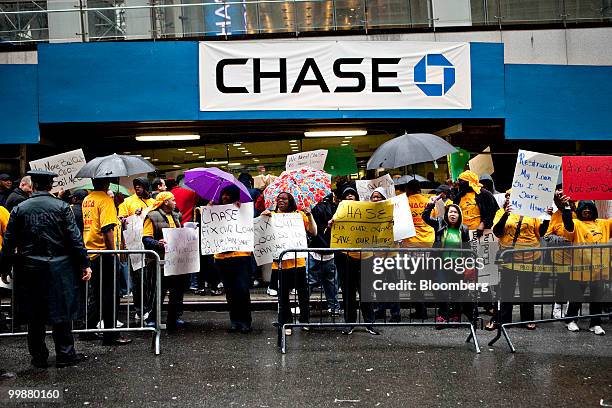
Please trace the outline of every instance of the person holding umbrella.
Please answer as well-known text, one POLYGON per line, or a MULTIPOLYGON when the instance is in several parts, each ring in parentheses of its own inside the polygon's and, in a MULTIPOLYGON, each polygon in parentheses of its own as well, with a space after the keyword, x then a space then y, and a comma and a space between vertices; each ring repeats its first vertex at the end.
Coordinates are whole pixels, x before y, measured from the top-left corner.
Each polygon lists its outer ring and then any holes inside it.
MULTIPOLYGON (((300 312, 299 321, 303 323, 309 323, 309 288, 306 273, 306 259, 301 256, 295 259, 283 260, 281 265, 283 274, 282 284, 279 288, 279 303, 289 306, 289 295, 291 290, 295 288, 297 292, 300 312)), ((317 226, 311 212, 308 208, 299 211, 295 200, 293 196, 286 192, 281 192, 276 198, 276 206, 274 211, 266 210, 260 215, 270 217, 275 213, 290 213, 297 212, 301 214, 306 232, 312 236, 317 236, 317 226)), ((286 307, 279 311, 279 326, 292 321, 292 314, 290 308, 286 307)), ((275 261, 272 265, 273 279, 278 279, 279 264, 275 261)), ((291 335, 291 329, 288 329, 287 335, 291 335)))
POLYGON ((83 354, 76 354, 71 328, 71 321, 77 318, 80 311, 78 299, 80 280, 87 281, 91 278, 92 272, 89 259, 73 215, 68 204, 52 196, 49 192, 57 174, 41 170, 34 170, 27 173, 32 177, 34 192, 31 198, 18 205, 13 211, 7 227, 0 256, 0 274, 4 283, 13 270, 18 315, 28 322, 28 349, 32 357, 32 365, 38 368, 47 368, 49 352, 45 344, 46 324, 52 325, 53 336, 56 354, 56 367, 60 368, 76 364, 84 359, 83 354))
MULTIPOLYGON (((251 252, 232 251, 230 252, 218 253, 214 255, 215 264, 220 272, 224 287, 229 309, 230 319, 230 328, 228 331, 232 333, 238 331, 246 335, 252 331, 251 324, 252 320, 251 316, 250 281, 251 257, 251 252)), ((240 191, 238 186, 230 185, 221 190, 219 204, 224 205, 234 204, 235 206, 240 207, 240 191)), ((213 201, 208 205, 213 205, 213 201)))

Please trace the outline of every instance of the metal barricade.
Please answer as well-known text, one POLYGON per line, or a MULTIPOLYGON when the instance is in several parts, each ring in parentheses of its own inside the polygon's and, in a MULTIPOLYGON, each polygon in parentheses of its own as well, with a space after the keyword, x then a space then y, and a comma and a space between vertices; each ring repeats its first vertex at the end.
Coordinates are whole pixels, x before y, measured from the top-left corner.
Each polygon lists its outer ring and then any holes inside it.
POLYGON ((590 319, 612 318, 612 311, 607 313, 603 312, 603 301, 612 302, 612 280, 609 273, 612 268, 612 243, 593 245, 553 246, 535 248, 507 249, 499 254, 497 263, 500 267, 500 280, 497 290, 498 305, 497 312, 497 334, 489 343, 489 347, 495 344, 503 335, 512 353, 517 351, 506 329, 519 326, 555 322, 566 322, 590 319), (512 312, 512 308, 517 301, 523 306, 530 308, 540 305, 539 319, 533 313, 533 318, 514 322, 505 321, 512 312), (567 302, 575 315, 569 316, 554 317, 552 308, 549 316, 545 316, 545 306, 567 302), (589 314, 578 314, 583 302, 589 301, 584 293, 588 287, 590 301, 589 314), (519 297, 516 296, 516 286, 519 286, 519 297), (505 303, 506 317, 502 316, 505 303), (521 293, 522 289, 532 293, 521 293), (595 312, 591 309, 596 308, 595 312))
MULTIPOLYGON (((161 267, 163 262, 155 251, 147 250, 90 250, 88 255, 98 255, 91 260, 94 272, 89 282, 83 282, 82 292, 83 296, 81 311, 83 315, 83 319, 73 323, 73 333, 86 334, 121 332, 152 332, 152 349, 155 355, 160 355, 161 313, 161 267), (143 267, 136 268, 136 272, 140 274, 140 315, 136 325, 131 324, 131 313, 136 307, 128 297, 123 303, 118 295, 118 286, 117 281, 119 269, 119 258, 122 254, 126 256, 128 271, 135 262, 143 267), (153 273, 155 278, 153 298, 155 315, 155 324, 146 325, 144 315, 144 303, 147 296, 144 283, 147 273, 153 273), (103 327, 103 321, 108 320, 110 313, 104 319, 104 312, 105 308, 104 299, 112 296, 112 327, 103 327), (125 324, 118 328, 116 324, 118 316, 123 315, 125 309, 125 324), (112 294, 108 283, 104 281, 112 272, 112 294), (107 262, 112 262, 112 266, 108 266, 107 262), (94 299, 93 303, 89 302, 94 299)), ((21 277, 14 274, 12 282, 10 313, 10 326, 8 332, 0 332, 0 337, 19 336, 26 336, 27 332, 21 330, 22 322, 16 322, 16 298, 15 293, 16 283, 21 277)), ((133 288, 132 293, 137 289, 133 288)))
MULTIPOLYGON (((409 281, 400 279, 398 269, 387 279, 396 279, 397 283, 409 293, 415 291, 414 297, 387 298, 388 294, 383 295, 379 301, 386 316, 377 318, 375 313, 382 309, 373 310, 373 304, 367 307, 366 303, 374 303, 379 294, 366 293, 369 282, 377 292, 376 286, 385 288, 379 279, 371 282, 364 272, 362 261, 371 257, 372 262, 366 264, 366 270, 377 263, 376 258, 385 255, 384 259, 397 259, 398 264, 404 260, 415 259, 423 259, 421 266, 426 266, 411 273, 421 280, 432 279, 437 270, 428 266, 437 264, 426 260, 444 259, 451 258, 476 259, 476 253, 470 249, 426 247, 422 248, 353 248, 331 249, 327 248, 289 249, 282 251, 277 264, 279 281, 278 300, 278 320, 275 324, 278 332, 278 345, 284 355, 287 351, 287 341, 288 331, 298 327, 308 331, 315 329, 364 327, 375 335, 377 327, 427 326, 440 328, 465 327, 470 331, 465 343, 473 341, 476 353, 481 353, 474 326, 477 320, 477 304, 479 300, 478 290, 469 291, 469 302, 449 298, 441 300, 430 295, 434 290, 411 288, 409 281), (329 287, 343 287, 335 293, 341 293, 345 320, 341 321, 338 310, 333 310, 333 305, 338 303, 327 298, 331 294, 329 288, 325 288, 324 275, 317 283, 312 271, 317 262, 324 262, 333 254, 333 261, 340 271, 336 273, 332 281, 328 281, 329 287), (416 301, 415 314, 418 307, 426 312, 428 308, 434 308, 434 319, 430 320, 424 316, 411 315, 407 321, 401 321, 401 303, 416 301), (443 305, 460 307, 460 316, 465 312, 471 314, 472 319, 464 320, 460 317, 458 321, 441 321, 437 319, 439 310, 443 305), (321 293, 319 302, 313 302, 320 305, 319 321, 315 323, 310 321, 311 301, 311 292, 318 286, 321 293), (395 308, 396 315, 387 321, 385 310, 395 308), (325 303, 329 306, 329 318, 323 319, 325 303), (297 295, 300 313, 292 309, 297 295), (349 264, 341 266, 349 255, 354 258, 349 264), (361 276, 361 283, 349 282, 357 276, 361 276), (358 301, 354 290, 360 290, 358 301), (362 317, 357 320, 358 308, 362 317), (294 261, 299 258, 305 258, 305 261, 294 261), (323 293, 326 293, 326 303, 323 300, 323 293), (307 263, 311 266, 307 268, 302 265, 307 263), (399 309, 400 319, 396 317, 399 309), (361 268, 357 272, 351 269, 361 268), (364 275, 367 280, 364 287, 364 275), (351 305, 351 299, 357 303, 351 305), (294 297, 290 299, 290 292, 294 297)), ((478 268, 474 268, 469 282, 478 287, 478 268)), ((384 271, 374 272, 374 267, 371 272, 383 275, 384 271)))

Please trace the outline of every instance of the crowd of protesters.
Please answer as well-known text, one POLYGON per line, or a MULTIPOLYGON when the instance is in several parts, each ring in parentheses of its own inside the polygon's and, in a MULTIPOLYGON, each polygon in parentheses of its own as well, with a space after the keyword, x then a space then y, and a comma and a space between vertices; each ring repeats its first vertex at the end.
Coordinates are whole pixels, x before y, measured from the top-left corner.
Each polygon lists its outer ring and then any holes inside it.
MULTIPOLYGON (((71 266, 83 271, 81 282, 69 282, 55 291, 54 305, 68 305, 60 310, 52 310, 34 299, 49 299, 41 294, 45 283, 24 288, 29 299, 18 299, 28 331, 28 345, 34 366, 46 367, 49 352, 44 345, 44 323, 52 323, 58 366, 76 364, 82 358, 75 351, 68 323, 76 319, 82 328, 121 328, 116 318, 121 295, 132 295, 134 318, 146 326, 156 327, 156 278, 150 259, 139 269, 130 271, 124 259, 100 251, 126 248, 122 233, 135 218, 143 223, 143 245, 163 259, 165 248, 162 229, 194 226, 199 220, 198 206, 240 204, 239 188, 228 187, 221 192, 219 202, 207 202, 183 184, 181 176, 176 180, 137 178, 133 180, 134 194, 127 197, 111 186, 116 180, 107 178, 93 179, 93 190, 61 191, 57 199, 49 193, 54 174, 34 170, 16 183, 6 174, 0 175, 0 271, 4 281, 15 265, 15 253, 28 259, 41 255, 59 259, 45 266, 48 276, 54 276, 68 255, 79 260, 71 266), (78 310, 83 301, 83 287, 87 287, 88 299, 87 315, 82 317, 78 310), (118 290, 112 285, 115 278, 119 284, 118 290), (45 320, 40 317, 51 315, 55 317, 45 320)), ((469 248, 470 230, 478 237, 490 229, 498 239, 501 249, 539 248, 542 242, 557 245, 609 243, 612 220, 599 218, 594 203, 589 201, 572 202, 558 185, 555 194, 555 208, 548 208, 551 221, 515 215, 507 193, 501 207, 494 196, 497 192, 492 177, 465 171, 455 181, 439 185, 424 195, 421 183, 415 179, 397 187, 398 192, 406 192, 416 235, 395 244, 398 248, 469 248)), ((268 294, 280 297, 279 324, 293 322, 295 313, 300 323, 310 322, 310 295, 316 287, 324 290, 327 313, 334 319, 343 317, 345 323, 357 323, 359 310, 364 324, 386 319, 386 310, 390 311, 390 322, 402 321, 400 298, 389 302, 367 302, 360 279, 375 255, 371 252, 325 252, 311 251, 307 257, 272 262, 268 294), (298 308, 289 308, 291 293, 297 294, 298 308), (284 274, 279 287, 279 269, 284 274)), ((191 289, 202 295, 218 295, 225 293, 229 308, 229 332, 250 333, 252 329, 250 288, 259 284, 264 277, 251 252, 230 252, 201 257, 201 272, 193 275, 161 276, 162 297, 169 293, 166 326, 169 331, 177 331, 186 324, 182 316, 185 292, 191 289)), ((254 188, 252 177, 244 172, 238 179, 248 190, 255 205, 254 217, 296 212, 301 215, 311 248, 329 248, 334 217, 340 201, 360 200, 355 183, 339 177, 334 191, 311 209, 298 210, 294 196, 287 192, 278 193, 273 208, 264 208, 262 192, 254 188)), ((492 317, 486 328, 491 330, 512 320, 513 298, 517 284, 521 295, 528 297, 533 291, 535 275, 501 267, 500 287, 506 294, 498 309, 494 302, 480 304, 492 317)), ((435 323, 459 322, 463 316, 473 322, 478 313, 477 308, 450 296, 434 304, 435 323)), ((571 293, 599 293, 604 289, 601 280, 586 282, 564 276, 553 313, 559 318, 562 305, 571 293)), ((116 330, 103 332, 102 336, 89 332, 81 335, 82 340, 102 340, 103 345, 125 345, 132 341, 116 330)), ((411 301, 410 319, 428 319, 432 304, 411 301)), ((534 321, 534 303, 524 302, 520 304, 520 321, 534 321)), ((510 262, 535 263, 541 255, 537 252, 514 254, 510 262)), ((552 254, 552 263, 566 264, 571 254, 562 249, 552 254)), ((598 335, 605 334, 599 317, 593 317, 588 329, 598 335)), ((379 187, 368 198, 374 202, 387 200, 386 191, 379 187)), ((570 302, 565 315, 578 316, 581 303, 570 302)), ((592 302, 589 314, 602 314, 602 302, 592 302)), ((43 267, 33 262, 20 262, 19 268, 34 269, 43 267)), ((593 259, 582 255, 581 264, 602 263, 602 259, 593 259)), ((570 321, 566 327, 573 332, 580 330, 576 321, 570 321)), ((372 335, 381 334, 374 326, 366 325, 365 330, 372 335)), ((441 276, 437 279, 447 282, 459 276, 441 276)), ((342 333, 350 336, 355 329, 349 325, 342 333)), ((530 322, 525 328, 532 330, 537 326, 530 322)), ((422 270, 418 274, 439 273, 422 270)))

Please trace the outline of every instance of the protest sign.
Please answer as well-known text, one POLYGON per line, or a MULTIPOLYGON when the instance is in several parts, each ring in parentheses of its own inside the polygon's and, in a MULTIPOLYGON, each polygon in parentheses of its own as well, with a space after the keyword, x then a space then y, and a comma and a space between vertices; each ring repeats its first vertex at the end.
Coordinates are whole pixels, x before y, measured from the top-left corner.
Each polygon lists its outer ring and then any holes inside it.
MULTIPOLYGON (((260 216, 254 220, 254 254, 256 262, 258 266, 268 264, 278 257, 283 250, 294 248, 307 248, 307 243, 306 234, 303 219, 301 213, 275 213, 270 216, 260 216)), ((283 260, 294 259, 296 254, 292 252, 283 255, 283 260)), ((296 253, 298 258, 306 258, 306 253, 296 253)))
POLYGON ((478 176, 482 176, 484 174, 488 174, 490 175, 494 173, 494 168, 491 154, 490 153, 490 147, 487 147, 482 153, 469 160, 468 164, 470 170, 477 174, 478 176))
MULTIPOLYGON (((143 237, 143 229, 144 217, 141 213, 141 216, 133 215, 126 219, 126 228, 123 233, 126 247, 130 250, 144 250, 143 237)), ((132 269, 135 271, 141 269, 144 265, 144 256, 141 254, 130 254, 130 258, 132 269)))
POLYGON ((395 196, 395 188, 393 180, 389 174, 387 174, 376 179, 370 180, 356 180, 356 187, 359 197, 359 201, 369 201, 372 193, 376 188, 381 187, 385 188, 385 197, 388 199, 395 196))
POLYGON ((499 269, 496 263, 496 258, 499 248, 499 243, 497 237, 493 234, 492 230, 484 230, 483 235, 479 238, 477 235, 477 231, 473 230, 469 231, 470 237, 470 246, 478 258, 482 259, 484 266, 483 268, 478 270, 478 282, 486 282, 491 285, 495 285, 499 283, 499 269))
POLYGON ((546 154, 521 150, 519 150, 512 186, 512 190, 510 198, 510 202, 513 208, 513 212, 520 215, 538 218, 544 214, 553 201, 553 198, 558 176, 561 166, 561 158, 546 154))
POLYGON ((51 191, 53 193, 60 191, 62 188, 66 190, 83 186, 90 182, 88 178, 83 179, 75 177, 78 172, 86 163, 82 149, 78 149, 67 152, 37 160, 32 161, 29 163, 31 170, 44 170, 53 172, 59 175, 54 180, 53 187, 51 191))
POLYGON ((252 252, 254 246, 253 223, 253 202, 242 203, 239 208, 234 204, 225 205, 207 206, 201 207, 201 251, 202 255, 207 255, 231 251, 252 252))
POLYGON ((398 241, 415 236, 416 234, 408 199, 405 193, 389 199, 393 204, 393 220, 394 218, 393 233, 394 241, 398 241))
POLYGON ((393 247, 394 233, 393 220, 394 204, 389 200, 378 202, 362 202, 345 200, 340 203, 334 217, 334 222, 332 227, 331 248, 363 248, 374 247, 389 248, 393 247))
POLYGON ((607 200, 612 199, 612 156, 564 156, 562 159, 563 183, 563 188, 564 194, 574 200, 607 200))
POLYGON ((200 254, 198 230, 191 228, 163 228, 163 237, 166 242, 164 261, 164 276, 178 275, 199 272, 200 268, 200 254))
POLYGON ((306 166, 319 170, 324 170, 325 162, 327 157, 328 151, 323 149, 319 149, 319 150, 303 152, 291 155, 287 155, 286 162, 286 170, 289 170, 306 166))

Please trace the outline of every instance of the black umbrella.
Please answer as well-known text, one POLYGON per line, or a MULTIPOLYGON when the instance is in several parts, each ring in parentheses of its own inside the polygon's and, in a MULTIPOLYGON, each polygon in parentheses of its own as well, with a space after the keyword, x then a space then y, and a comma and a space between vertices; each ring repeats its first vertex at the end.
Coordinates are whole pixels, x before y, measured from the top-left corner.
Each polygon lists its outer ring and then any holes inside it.
POLYGON ((75 176, 81 178, 106 178, 130 176, 137 174, 141 174, 155 171, 155 166, 148 161, 138 156, 112 154, 108 156, 98 157, 90 161, 83 167, 79 171, 75 176))
POLYGON ((367 170, 374 170, 379 168, 394 169, 418 163, 433 161, 437 159, 456 152, 458 150, 445 140, 435 135, 431 134, 418 133, 416 134, 405 134, 390 140, 381 145, 373 154, 367 164, 367 170))

